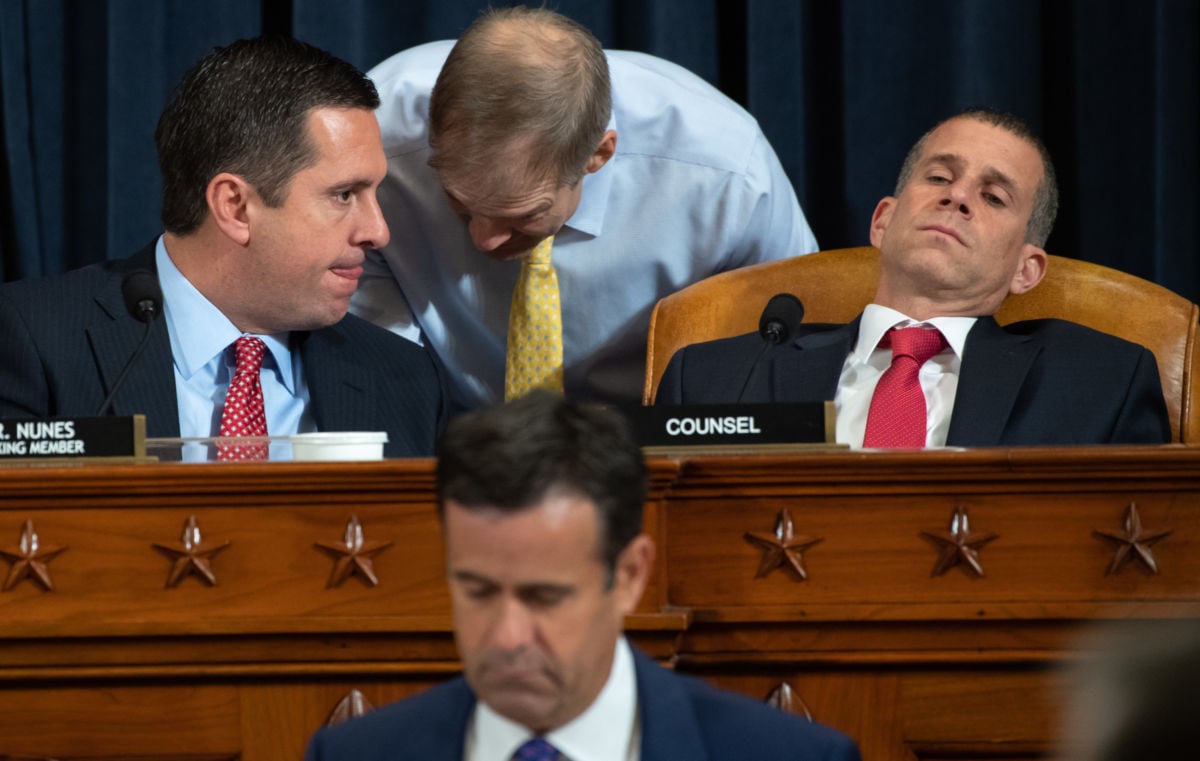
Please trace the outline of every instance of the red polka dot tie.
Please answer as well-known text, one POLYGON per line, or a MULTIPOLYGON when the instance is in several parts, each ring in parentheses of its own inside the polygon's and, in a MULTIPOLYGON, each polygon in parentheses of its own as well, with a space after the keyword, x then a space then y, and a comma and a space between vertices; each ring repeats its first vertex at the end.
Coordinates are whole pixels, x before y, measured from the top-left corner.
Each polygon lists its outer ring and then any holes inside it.
MULTIPOLYGON (((235 343, 236 369, 228 389, 224 405, 219 432, 219 437, 236 437, 267 436, 267 429, 264 402, 260 376, 264 354, 266 347, 262 340, 256 337, 242 336, 235 343)), ((268 445, 264 443, 232 444, 217 444, 217 460, 229 461, 244 460, 265 460, 268 456, 268 445)))
POLYGON ((875 389, 869 409, 863 445, 868 448, 923 448, 926 444, 927 414, 925 395, 919 380, 919 372, 924 363, 943 349, 947 342, 938 330, 917 327, 890 330, 883 340, 890 343, 893 357, 891 365, 881 376, 875 389))

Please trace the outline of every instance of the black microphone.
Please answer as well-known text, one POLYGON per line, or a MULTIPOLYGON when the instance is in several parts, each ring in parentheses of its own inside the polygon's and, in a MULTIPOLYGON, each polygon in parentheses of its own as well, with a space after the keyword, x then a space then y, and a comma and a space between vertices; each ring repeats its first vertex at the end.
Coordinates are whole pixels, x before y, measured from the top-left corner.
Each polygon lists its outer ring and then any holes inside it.
POLYGON ((147 345, 157 317, 161 311, 163 297, 157 277, 154 273, 146 269, 137 269, 128 273, 123 280, 121 288, 126 308, 133 317, 146 325, 142 339, 114 382, 108 395, 95 413, 96 417, 105 416, 117 392, 122 385, 130 370, 144 351, 147 345))
POLYGON ((759 325, 760 336, 770 345, 778 345, 788 340, 801 323, 804 315, 804 308, 798 297, 790 293, 779 293, 772 297, 768 302, 760 318, 759 325))
POLYGON ((736 402, 740 403, 764 355, 769 348, 783 344, 796 332, 803 319, 804 309, 801 301, 794 295, 786 292, 777 294, 770 299, 764 309, 759 322, 759 335, 763 340, 763 344, 755 358, 746 377, 736 402))

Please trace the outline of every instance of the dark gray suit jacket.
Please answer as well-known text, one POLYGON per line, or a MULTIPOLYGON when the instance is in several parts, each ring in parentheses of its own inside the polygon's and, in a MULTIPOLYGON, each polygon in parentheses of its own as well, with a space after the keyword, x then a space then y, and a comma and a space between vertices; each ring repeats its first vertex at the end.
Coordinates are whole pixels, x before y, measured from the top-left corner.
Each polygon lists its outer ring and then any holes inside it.
MULTIPOLYGON (((634 649, 641 730, 641 761, 726 761, 732 759, 769 759, 779 761, 859 761, 856 745, 841 733, 742 696, 717 689, 700 680, 673 674, 634 649)), ((462 761, 466 728, 477 698, 461 676, 419 695, 379 709, 357 719, 317 732, 309 746, 305 761, 462 761)))
MULTIPOLYGON (((999 326, 992 317, 980 317, 968 334, 946 445, 963 447, 1124 443, 1164 443, 1170 441, 1170 426, 1154 356, 1146 348, 1067 321, 1052 319, 1033 320, 999 326)), ((803 324, 796 339, 767 352, 740 399, 746 403, 827 401, 835 398, 842 367, 857 338, 859 319, 849 324, 803 324)), ((656 404, 732 403, 737 400, 763 343, 757 333, 688 346, 674 355, 659 385, 656 404)))
MULTIPOLYGON (((49 278, 0 285, 0 418, 93 416, 144 335, 145 326, 128 313, 120 289, 127 272, 140 268, 156 271, 153 245, 127 259, 107 262, 49 278)), ((386 457, 431 456, 444 422, 442 383, 436 362, 424 348, 348 314, 343 320, 325 329, 292 333, 293 350, 299 351, 311 401, 311 413, 319 431, 387 431, 386 457)), ((159 319, 149 344, 112 401, 112 415, 146 414, 148 437, 178 437, 179 417, 170 344, 164 320, 159 319)))

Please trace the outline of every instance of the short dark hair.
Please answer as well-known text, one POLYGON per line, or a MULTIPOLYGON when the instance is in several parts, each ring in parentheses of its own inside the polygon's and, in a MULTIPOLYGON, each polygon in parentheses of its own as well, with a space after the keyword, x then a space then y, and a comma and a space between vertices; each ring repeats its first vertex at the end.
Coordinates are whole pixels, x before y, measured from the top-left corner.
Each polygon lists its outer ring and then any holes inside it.
POLYGON ((277 207, 285 201, 292 176, 318 159, 308 134, 307 116, 315 108, 376 109, 381 101, 372 82, 353 65, 309 44, 281 36, 267 36, 236 41, 205 56, 185 74, 158 120, 155 137, 163 185, 162 221, 167 231, 182 235, 196 231, 208 213, 205 192, 210 179, 222 172, 237 174, 252 184, 268 206, 277 207))
POLYGON ((957 119, 968 119, 999 127, 1027 142, 1039 152, 1043 167, 1043 177, 1036 189, 1031 214, 1026 231, 1025 241, 1043 248, 1054 225, 1059 205, 1059 192, 1053 163, 1047 148, 1023 120, 1011 114, 986 108, 972 108, 955 114, 943 120, 928 131, 915 143, 908 153, 900 171, 894 193, 897 197, 911 178, 929 136, 937 129, 948 122, 957 119))
POLYGON ((575 185, 582 176, 588 159, 597 149, 611 116, 611 83, 607 59, 599 41, 582 25, 549 9, 515 6, 488 10, 470 26, 454 46, 438 76, 430 100, 430 145, 434 152, 429 163, 439 173, 491 169, 490 164, 517 139, 528 140, 531 164, 520 168, 533 177, 555 179, 559 185, 575 185))
POLYGON ((600 524, 601 547, 597 548, 611 578, 618 555, 641 531, 647 480, 644 458, 624 417, 613 409, 570 401, 555 392, 539 389, 504 405, 483 408, 457 417, 449 426, 438 447, 437 494, 439 515, 444 515, 446 501, 453 501, 467 509, 494 509, 514 513, 536 506, 550 491, 563 490, 589 499, 596 507, 600 524))

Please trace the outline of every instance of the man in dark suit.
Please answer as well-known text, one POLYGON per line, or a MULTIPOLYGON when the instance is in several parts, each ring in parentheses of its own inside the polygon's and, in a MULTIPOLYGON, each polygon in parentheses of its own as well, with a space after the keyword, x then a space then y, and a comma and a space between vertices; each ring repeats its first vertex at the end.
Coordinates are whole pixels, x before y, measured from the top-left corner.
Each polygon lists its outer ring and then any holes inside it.
POLYGON ((881 252, 881 273, 874 302, 850 325, 801 325, 796 338, 772 350, 753 374, 749 373, 764 343, 756 333, 685 347, 673 357, 658 388, 657 404, 834 401, 838 410, 837 441, 855 446, 891 447, 1162 443, 1170 440, 1170 428, 1154 356, 1145 348, 1067 321, 1044 319, 999 326, 992 316, 1009 293, 1022 294, 1041 282, 1047 261, 1043 247, 1058 208, 1053 166, 1044 145, 1016 117, 977 109, 947 119, 921 138, 906 157, 894 195, 880 201, 871 220, 870 239, 881 252), (907 364, 919 415, 915 421, 879 394, 907 364), (934 338, 923 355, 902 347, 902 334, 934 338))
POLYGON ((47 279, 3 285, 0 294, 0 417, 94 416, 146 332, 122 296, 122 284, 133 271, 162 285, 163 315, 111 404, 115 415, 145 414, 151 437, 209 437, 225 429, 226 392, 236 371, 234 346, 248 342, 263 357, 260 377, 267 434, 284 435, 307 431, 386 430, 388 456, 429 456, 442 424, 442 387, 434 360, 424 349, 345 313, 362 270, 365 251, 386 244, 389 235, 375 196, 387 168, 374 111, 380 103, 372 82, 351 65, 309 45, 282 37, 238 41, 205 57, 186 74, 160 118, 155 138, 164 181, 162 237, 134 256, 47 279))
POLYGON ((456 639, 465 676, 342 725, 318 731, 309 746, 307 761, 498 760, 538 758, 695 761, 705 759, 797 759, 853 761, 859 757, 853 742, 835 731, 663 669, 629 645, 621 633, 623 619, 635 608, 653 566, 654 544, 641 530, 647 476, 641 453, 621 417, 612 411, 568 402, 550 391, 538 390, 507 405, 473 412, 453 421, 439 449, 437 481, 456 639))

